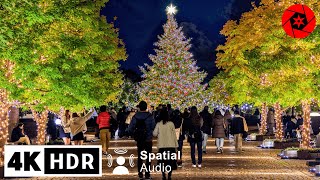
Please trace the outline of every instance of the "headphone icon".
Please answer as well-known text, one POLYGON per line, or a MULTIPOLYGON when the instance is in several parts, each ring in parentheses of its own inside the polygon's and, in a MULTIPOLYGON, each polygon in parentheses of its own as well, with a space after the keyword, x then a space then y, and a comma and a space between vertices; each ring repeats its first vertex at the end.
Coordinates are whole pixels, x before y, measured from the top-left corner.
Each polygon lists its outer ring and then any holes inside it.
POLYGON ((129 163, 131 167, 134 167, 135 163, 134 165, 134 155, 132 153, 129 158, 129 163))
MULTIPOLYGON (((117 157, 116 161, 118 165, 122 166, 125 162, 125 158, 122 156, 118 156, 120 157, 117 157)), ((107 161, 108 161, 107 165, 108 167, 112 167, 113 162, 113 158, 111 154, 108 154, 107 157, 107 161)), ((129 151, 125 149, 116 149, 113 151, 117 154, 122 155, 127 153, 129 151)), ((135 163, 134 162, 134 156, 132 153, 129 158, 129 163, 130 167, 134 167, 135 163)))
POLYGON ((113 161, 112 156, 113 155, 109 154, 107 156, 107 161, 108 161, 107 165, 108 167, 112 167, 113 161))

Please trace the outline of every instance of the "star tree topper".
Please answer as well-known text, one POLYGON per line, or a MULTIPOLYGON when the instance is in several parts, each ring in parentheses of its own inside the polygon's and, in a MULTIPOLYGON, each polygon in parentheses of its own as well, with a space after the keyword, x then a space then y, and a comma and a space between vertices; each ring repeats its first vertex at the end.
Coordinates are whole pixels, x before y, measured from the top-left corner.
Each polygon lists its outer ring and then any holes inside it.
POLYGON ((173 6, 173 4, 169 4, 171 5, 166 7, 168 8, 166 8, 167 14, 171 15, 175 15, 177 12, 176 6, 173 6))

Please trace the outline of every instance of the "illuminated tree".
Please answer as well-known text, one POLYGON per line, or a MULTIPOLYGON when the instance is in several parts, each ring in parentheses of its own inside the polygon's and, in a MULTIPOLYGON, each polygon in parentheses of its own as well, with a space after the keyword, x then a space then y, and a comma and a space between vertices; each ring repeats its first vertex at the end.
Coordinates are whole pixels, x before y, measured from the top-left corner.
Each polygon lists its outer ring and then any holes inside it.
MULTIPOLYGON (((276 120, 278 125, 276 135, 277 139, 283 139, 283 133, 281 123, 281 112, 286 108, 305 101, 309 102, 316 94, 314 79, 314 75, 318 72, 320 60, 319 49, 319 27, 308 37, 304 39, 298 39, 292 38, 286 34, 282 27, 281 20, 282 15, 287 8, 296 3, 301 3, 310 7, 315 13, 318 20, 320 6, 318 2, 310 0, 305 1, 301 1, 282 0, 278 1, 270 0, 262 0, 259 6, 254 6, 252 11, 243 14, 239 22, 233 21, 228 21, 225 25, 221 33, 227 37, 227 43, 218 47, 217 64, 220 67, 228 74, 232 97, 236 98, 235 102, 245 99, 249 102, 254 102, 259 105, 265 104, 274 106, 276 113, 276 120)), ((303 132, 303 136, 309 136, 305 140, 310 138, 308 133, 303 132)), ((310 127, 304 126, 304 132, 310 127)), ((308 144, 309 142, 303 143, 308 144)))
MULTIPOLYGON (((32 107, 34 117, 38 124, 38 143, 43 144, 47 120, 47 110, 57 111, 62 106, 75 112, 81 110, 84 106, 89 107, 101 105, 115 99, 120 92, 120 87, 123 82, 123 77, 118 68, 118 61, 126 59, 125 49, 122 41, 118 39, 118 33, 112 24, 108 24, 105 17, 100 17, 100 9, 108 0, 88 1, 75 1, 71 0, 63 1, 19 1, 5 0, 1 2, 0 15, 0 65, 0 89, 2 93, 1 106, 1 130, 5 135, 1 137, 0 150, 7 140, 7 132, 2 130, 7 128, 7 121, 6 117, 8 108, 12 100, 18 100, 21 106, 27 108, 32 107), (40 112, 40 116, 35 112, 40 112)), ((0 156, 0 166, 3 161, 0 156)))
POLYGON ((168 14, 168 18, 167 23, 163 26, 164 30, 164 34, 159 37, 159 41, 155 43, 156 49, 155 48, 156 55, 148 55, 153 64, 152 66, 145 64, 146 68, 141 68, 144 80, 140 83, 139 94, 140 99, 145 100, 152 105, 171 103, 175 107, 179 107, 181 108, 196 105, 201 105, 204 101, 202 97, 203 92, 206 86, 201 84, 206 76, 206 73, 200 72, 192 55, 189 51, 191 47, 190 40, 185 37, 182 31, 182 27, 179 27, 173 15, 174 14, 168 14))
POLYGON ((130 79, 125 79, 125 80, 121 88, 121 93, 118 97, 119 103, 118 101, 118 106, 123 107, 121 106, 134 107, 136 105, 139 99, 137 91, 137 84, 133 83, 130 79))

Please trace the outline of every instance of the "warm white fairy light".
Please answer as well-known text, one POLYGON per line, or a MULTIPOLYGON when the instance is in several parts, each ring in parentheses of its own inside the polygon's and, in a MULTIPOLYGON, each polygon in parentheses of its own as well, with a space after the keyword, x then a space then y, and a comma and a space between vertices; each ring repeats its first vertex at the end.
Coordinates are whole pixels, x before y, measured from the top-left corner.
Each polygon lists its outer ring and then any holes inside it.
POLYGON ((283 134, 282 119, 282 111, 281 107, 279 103, 277 103, 274 105, 275 113, 276 127, 276 131, 275 136, 277 140, 282 140, 283 138, 283 134))
POLYGON ((259 134, 261 135, 265 135, 267 132, 267 108, 266 103, 263 103, 262 107, 261 116, 261 126, 259 130, 259 134))
POLYGON ((311 117, 310 118, 311 108, 310 103, 309 103, 305 101, 303 103, 302 101, 303 115, 303 119, 302 136, 302 142, 301 147, 304 148, 311 148, 310 143, 310 138, 311 140, 310 133, 311 117))
POLYGON ((3 166, 4 160, 4 145, 6 144, 8 137, 8 110, 10 106, 10 104, 8 100, 8 94, 6 90, 5 89, 1 89, 0 92, 0 130, 0 167, 3 166))
MULTIPOLYGON (((9 91, 8 93, 6 89, 0 89, 0 167, 4 165, 4 146, 7 142, 8 138, 8 112, 9 108, 11 105, 11 103, 8 98, 9 96, 9 91)), ((14 69, 14 63, 8 60, 4 61, 3 60, 3 64, 1 64, 0 69, 1 69, 5 72, 5 76, 11 83, 12 79, 11 76, 12 76, 14 69)))
POLYGON ((171 5, 166 7, 168 8, 166 8, 167 14, 171 15, 175 15, 177 12, 176 6, 173 6, 173 4, 169 4, 171 5))
POLYGON ((46 136, 46 131, 48 116, 48 110, 43 111, 41 114, 38 114, 35 110, 31 109, 34 119, 37 123, 37 128, 38 126, 37 133, 37 144, 39 145, 43 145, 45 144, 46 136))

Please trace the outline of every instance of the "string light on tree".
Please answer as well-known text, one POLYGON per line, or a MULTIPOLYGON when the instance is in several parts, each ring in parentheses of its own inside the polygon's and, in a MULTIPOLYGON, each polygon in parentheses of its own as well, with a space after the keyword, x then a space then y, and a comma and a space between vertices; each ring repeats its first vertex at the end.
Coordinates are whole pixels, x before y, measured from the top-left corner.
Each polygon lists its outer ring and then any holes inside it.
POLYGON ((267 132, 267 108, 266 103, 263 103, 261 111, 261 126, 259 130, 259 134, 261 135, 265 135, 267 132))
POLYGON ((190 43, 191 39, 187 39, 182 32, 182 27, 179 27, 173 15, 176 13, 176 8, 171 4, 167 9, 168 18, 166 23, 163 27, 164 31, 163 35, 159 36, 159 41, 155 43, 156 49, 155 48, 156 55, 148 55, 153 64, 152 66, 145 64, 145 67, 139 67, 143 74, 141 77, 145 79, 139 84, 138 93, 141 100, 145 100, 150 105, 166 104, 170 103, 175 108, 180 108, 189 107, 194 105, 198 105, 198 107, 205 102, 203 94, 207 86, 201 84, 206 76, 206 72, 200 72, 192 55, 189 51, 191 47, 190 43))
POLYGON ((311 108, 310 103, 308 101, 304 101, 302 102, 303 114, 303 119, 302 136, 302 142, 301 147, 304 148, 311 148, 310 143, 310 139, 311 139, 310 135, 311 117, 310 118, 311 108))
POLYGON ((282 110, 280 105, 278 102, 274 105, 275 115, 276 127, 276 131, 275 136, 277 140, 282 140, 283 138, 283 134, 282 119, 282 110))
POLYGON ((35 122, 36 120, 37 126, 37 140, 36 144, 40 145, 44 145, 46 140, 46 132, 48 117, 48 110, 44 110, 42 113, 38 113, 33 109, 31 109, 35 122))
MULTIPOLYGON (((8 114, 9 109, 12 104, 9 100, 9 95, 10 93, 5 89, 0 89, 0 136, 0 167, 2 167, 4 162, 4 146, 7 142, 8 138, 8 119, 9 112, 8 114)), ((2 63, 0 67, 1 70, 5 72, 5 78, 9 79, 9 81, 12 81, 12 77, 14 65, 15 64, 8 60, 7 60, 0 62, 2 63)))

